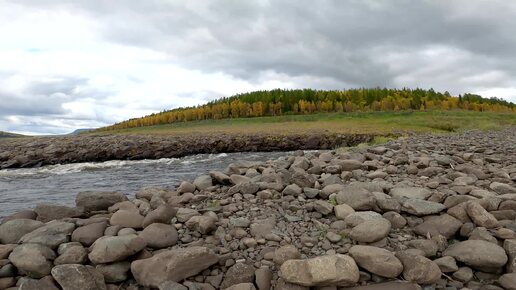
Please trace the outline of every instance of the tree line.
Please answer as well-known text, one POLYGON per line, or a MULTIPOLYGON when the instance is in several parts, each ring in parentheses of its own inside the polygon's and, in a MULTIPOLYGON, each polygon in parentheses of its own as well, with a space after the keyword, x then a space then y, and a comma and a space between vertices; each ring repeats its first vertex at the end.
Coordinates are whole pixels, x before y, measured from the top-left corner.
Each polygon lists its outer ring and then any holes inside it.
POLYGON ((432 89, 411 89, 363 88, 345 90, 281 89, 257 91, 239 94, 231 97, 224 97, 210 102, 206 104, 193 107, 183 107, 164 111, 139 118, 135 118, 102 128, 99 130, 112 130, 156 125, 199 120, 216 120, 221 119, 306 114, 337 112, 365 112, 380 111, 391 112, 417 110, 468 110, 473 111, 516 112, 516 105, 499 98, 484 98, 475 94, 466 94, 452 97, 448 92, 436 92, 432 89))

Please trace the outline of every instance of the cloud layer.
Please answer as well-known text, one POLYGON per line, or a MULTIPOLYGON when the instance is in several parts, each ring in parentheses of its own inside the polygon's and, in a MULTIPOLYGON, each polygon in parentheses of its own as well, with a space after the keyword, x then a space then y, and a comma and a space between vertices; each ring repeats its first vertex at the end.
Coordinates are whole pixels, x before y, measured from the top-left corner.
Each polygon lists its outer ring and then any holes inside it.
POLYGON ((516 4, 511 1, 470 1, 348 0, 296 1, 292 0, 216 1, 118 0, 108 1, 0 0, 0 129, 25 133, 65 133, 81 127, 95 127, 173 107, 199 104, 218 97, 255 89, 308 87, 326 89, 379 86, 432 88, 456 94, 474 91, 488 97, 496 95, 516 103, 516 39, 512 36, 516 25, 516 4))

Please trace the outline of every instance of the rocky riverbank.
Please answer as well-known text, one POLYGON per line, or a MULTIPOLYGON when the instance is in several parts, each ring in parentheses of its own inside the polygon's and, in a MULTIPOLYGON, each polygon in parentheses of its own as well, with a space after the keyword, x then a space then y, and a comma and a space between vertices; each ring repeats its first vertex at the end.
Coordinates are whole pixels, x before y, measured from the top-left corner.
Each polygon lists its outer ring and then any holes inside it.
POLYGON ((300 151, 290 156, 267 162, 237 162, 224 169, 183 182, 174 189, 143 188, 131 202, 123 193, 87 192, 77 194, 76 207, 42 204, 4 219, 0 227, 0 289, 64 289, 158 289, 162 290, 225 289, 237 290, 268 289, 354 289, 358 290, 397 289, 516 289, 516 128, 495 132, 469 132, 463 135, 421 136, 392 141, 382 146, 355 149, 345 152, 304 153, 300 151))
POLYGON ((179 135, 175 136, 165 135, 88 135, 57 137, 41 137, 8 139, 0 141, 0 169, 30 167, 55 164, 62 164, 82 162, 99 162, 111 160, 132 160, 170 158, 176 158, 190 155, 208 153, 255 152, 306 150, 321 149, 331 149, 341 146, 352 146, 371 141, 375 136, 371 134, 350 134, 315 133, 307 134, 269 135, 264 134, 242 135, 227 134, 203 136, 189 135, 179 135))

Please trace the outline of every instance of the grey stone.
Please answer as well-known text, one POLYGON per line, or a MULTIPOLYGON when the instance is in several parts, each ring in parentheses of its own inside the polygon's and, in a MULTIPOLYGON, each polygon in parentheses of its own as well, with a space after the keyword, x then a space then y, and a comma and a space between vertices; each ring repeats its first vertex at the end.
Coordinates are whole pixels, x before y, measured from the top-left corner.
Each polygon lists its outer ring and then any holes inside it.
POLYGON ((107 288, 105 283, 104 278, 94 267, 74 264, 69 264, 67 265, 61 265, 55 266, 52 270, 52 275, 59 285, 65 290, 106 290, 107 288))
POLYGON ((384 277, 389 278, 394 278, 400 275, 403 270, 403 266, 399 259, 395 257, 395 255, 389 251, 381 248, 370 246, 363 246, 357 245, 350 248, 349 254, 356 262, 359 266, 374 274, 384 277))
POLYGON ((23 236, 20 240, 21 243, 36 243, 44 245, 49 247, 53 249, 57 248, 62 243, 68 242, 71 234, 75 228, 75 224, 71 223, 59 221, 51 221, 43 226, 23 236))
POLYGON ((20 271, 24 273, 28 276, 32 278, 41 278, 47 275, 49 275, 53 265, 52 262, 56 257, 56 254, 49 248, 43 245, 37 244, 23 244, 16 247, 9 256, 9 259, 14 266, 20 271))
POLYGON ((31 232, 40 227, 45 226, 42 222, 29 219, 15 219, 6 222, 0 225, 0 243, 5 244, 17 244, 21 237, 22 237, 26 234, 31 232))
POLYGON ((91 251, 88 256, 91 262, 95 264, 102 264, 120 261, 139 252, 145 248, 146 244, 145 240, 135 235, 126 235, 124 236, 107 236, 99 238, 91 247, 91 251))
POLYGON ((82 207, 86 212, 106 210, 111 206, 115 204, 121 202, 129 200, 123 193, 117 192, 80 192, 76 197, 75 203, 77 207, 82 207))

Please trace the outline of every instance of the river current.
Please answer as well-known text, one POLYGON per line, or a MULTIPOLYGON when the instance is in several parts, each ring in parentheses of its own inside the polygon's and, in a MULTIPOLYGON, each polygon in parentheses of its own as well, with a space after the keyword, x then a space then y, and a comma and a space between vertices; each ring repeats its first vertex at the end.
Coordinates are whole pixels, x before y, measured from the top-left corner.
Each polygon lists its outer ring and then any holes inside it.
POLYGON ((20 210, 34 208, 37 203, 50 203, 74 206, 76 194, 83 191, 121 191, 131 197, 140 189, 147 186, 174 187, 184 180, 192 180, 197 176, 213 170, 223 170, 231 163, 243 160, 254 161, 265 161, 285 156, 285 152, 260 152, 256 153, 203 154, 177 158, 152 160, 124 161, 117 160, 98 163, 81 163, 46 166, 38 168, 0 170, 0 217, 12 214, 20 210))

